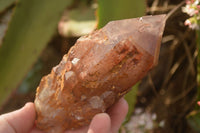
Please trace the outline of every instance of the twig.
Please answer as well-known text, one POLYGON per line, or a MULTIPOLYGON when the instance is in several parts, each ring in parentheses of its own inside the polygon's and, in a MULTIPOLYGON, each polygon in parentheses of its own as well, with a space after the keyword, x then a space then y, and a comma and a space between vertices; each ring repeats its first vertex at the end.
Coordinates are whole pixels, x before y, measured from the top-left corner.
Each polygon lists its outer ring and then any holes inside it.
POLYGON ((171 101, 169 104, 172 104, 185 97, 189 92, 193 90, 193 88, 198 84, 194 83, 190 86, 190 88, 184 91, 171 101))
POLYGON ((151 13, 152 14, 153 14, 155 10, 156 9, 159 2, 159 0, 154 0, 154 1, 151 8, 150 7, 151 13))
POLYGON ((148 80, 151 87, 156 96, 158 96, 158 92, 157 92, 154 84, 152 79, 151 74, 148 74, 148 80))
POLYGON ((173 5, 169 5, 168 7, 163 7, 165 8, 161 7, 147 8, 147 12, 149 13, 149 11, 152 15, 152 12, 157 12, 155 11, 160 12, 166 12, 175 8, 177 6, 173 5))
POLYGON ((182 2, 169 12, 166 17, 166 20, 168 20, 179 8, 185 4, 185 1, 182 1, 182 2))
POLYGON ((189 67, 193 76, 195 76, 195 67, 193 62, 194 60, 192 57, 191 52, 188 46, 184 40, 183 43, 188 59, 189 63, 189 67))

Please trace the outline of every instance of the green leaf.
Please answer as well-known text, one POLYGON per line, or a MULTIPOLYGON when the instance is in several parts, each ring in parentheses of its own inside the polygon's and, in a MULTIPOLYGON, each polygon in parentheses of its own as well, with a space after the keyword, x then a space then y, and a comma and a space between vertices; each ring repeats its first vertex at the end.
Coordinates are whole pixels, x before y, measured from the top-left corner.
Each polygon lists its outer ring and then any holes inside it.
POLYGON ((146 9, 145 0, 98 0, 98 13, 97 11, 98 19, 98 28, 100 28, 102 27, 110 21, 113 20, 125 19, 130 18, 139 17, 144 15, 146 9))
POLYGON ((71 2, 70 0, 18 0, 15 10, 3 42, 0 49, 0 107, 8 97, 13 90, 17 87, 33 64, 35 62, 42 51, 55 32, 57 27, 57 24, 64 10, 71 2))
POLYGON ((187 117, 187 120, 189 124, 192 128, 198 132, 200 132, 200 112, 194 111, 187 117))
POLYGON ((7 11, 1 16, 0 21, 0 46, 1 46, 3 39, 4 35, 5 36, 7 28, 12 16, 12 11, 10 10, 8 11, 7 11))
POLYGON ((0 0, 0 14, 2 12, 16 1, 17 0, 0 0))
POLYGON ((95 8, 92 8, 91 5, 87 5, 84 1, 78 3, 80 4, 75 9, 71 9, 64 13, 63 18, 59 23, 59 33, 63 36, 68 37, 72 37, 76 36, 76 37, 85 35, 90 33, 96 28, 95 11, 96 11, 95 8))
POLYGON ((132 88, 130 92, 125 95, 125 98, 128 103, 129 107, 128 114, 127 115, 124 123, 128 122, 129 121, 134 110, 134 107, 136 103, 137 94, 138 88, 139 83, 138 83, 136 84, 132 87, 132 88))

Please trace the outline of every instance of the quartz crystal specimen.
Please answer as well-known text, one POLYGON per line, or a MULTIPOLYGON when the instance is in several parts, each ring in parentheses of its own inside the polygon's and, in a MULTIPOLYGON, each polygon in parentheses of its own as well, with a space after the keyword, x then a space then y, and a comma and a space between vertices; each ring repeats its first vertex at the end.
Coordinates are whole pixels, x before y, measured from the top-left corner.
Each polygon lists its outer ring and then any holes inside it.
POLYGON ((99 30, 97 30, 86 36, 79 38, 76 43, 64 57, 60 63, 52 69, 51 73, 43 77, 37 89, 35 102, 35 106, 37 113, 37 118, 36 123, 37 127, 49 133, 55 133, 53 132, 61 133, 67 129, 75 129, 89 124, 94 115, 98 113, 104 112, 120 98, 129 91, 131 87, 145 75, 157 62, 159 54, 161 40, 165 24, 165 15, 158 15, 154 16, 146 16, 139 18, 128 19, 109 22, 106 26, 99 30))

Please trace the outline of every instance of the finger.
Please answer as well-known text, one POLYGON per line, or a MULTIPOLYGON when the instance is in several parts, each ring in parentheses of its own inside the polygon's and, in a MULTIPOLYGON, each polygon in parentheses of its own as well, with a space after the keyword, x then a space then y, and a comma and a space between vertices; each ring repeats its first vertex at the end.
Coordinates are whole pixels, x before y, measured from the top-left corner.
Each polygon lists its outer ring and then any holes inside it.
POLYGON ((111 121, 109 115, 105 113, 101 113, 96 115, 95 115, 92 121, 91 122, 90 127, 89 125, 89 129, 87 133, 110 133, 111 131, 111 121))
POLYGON ((3 117, 0 117, 0 133, 5 133, 3 132, 8 133, 15 133, 15 131, 3 117))
POLYGON ((87 127, 83 127, 79 129, 75 130, 69 130, 64 133, 86 133, 88 130, 88 125, 87 127))
POLYGON ((126 101, 125 102, 124 98, 122 98, 108 110, 108 114, 110 115, 111 121, 111 127, 112 133, 118 133, 118 131, 122 123, 123 122, 128 111, 128 105, 126 101))
POLYGON ((32 128, 33 127, 36 115, 33 103, 27 103, 24 107, 20 109, 10 113, 6 114, 0 116, 0 121, 2 121, 0 128, 4 127, 3 131, 4 130, 8 131, 12 131, 7 133, 13 133, 14 130, 14 133, 25 133, 29 132, 32 128))

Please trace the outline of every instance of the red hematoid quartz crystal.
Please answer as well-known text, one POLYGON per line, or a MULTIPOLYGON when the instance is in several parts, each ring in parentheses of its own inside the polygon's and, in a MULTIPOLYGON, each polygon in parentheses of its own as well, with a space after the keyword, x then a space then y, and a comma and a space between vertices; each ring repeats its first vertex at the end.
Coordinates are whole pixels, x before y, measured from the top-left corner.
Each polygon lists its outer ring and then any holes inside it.
POLYGON ((89 35, 79 38, 76 43, 63 58, 59 65, 55 66, 49 75, 43 77, 37 90, 35 102, 35 106, 37 113, 37 119, 36 123, 37 127, 49 133, 59 132, 61 133, 67 129, 75 129, 89 124, 94 115, 98 113, 104 112, 121 97, 128 92, 133 85, 138 81, 143 78, 146 74, 157 62, 159 54, 161 40, 165 24, 165 15, 159 15, 155 16, 147 16, 138 18, 114 21, 110 22, 103 28, 95 31, 89 35))

